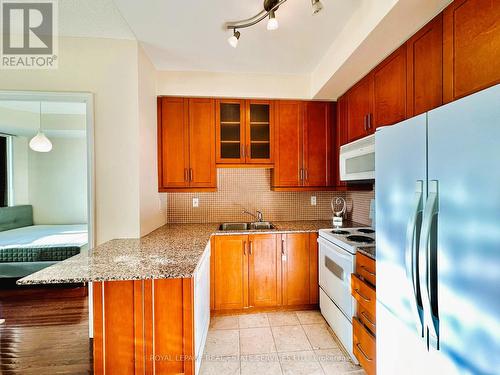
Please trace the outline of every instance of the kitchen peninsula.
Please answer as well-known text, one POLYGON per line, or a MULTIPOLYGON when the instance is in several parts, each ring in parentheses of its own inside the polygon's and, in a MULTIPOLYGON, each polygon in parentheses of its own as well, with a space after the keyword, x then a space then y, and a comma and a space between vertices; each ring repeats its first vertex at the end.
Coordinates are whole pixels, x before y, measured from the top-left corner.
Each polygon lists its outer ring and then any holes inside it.
MULTIPOLYGON (((211 240, 218 236, 264 238, 272 237, 277 248, 266 247, 264 252, 256 242, 252 253, 243 248, 246 264, 251 264, 262 254, 275 251, 276 266, 280 275, 285 276, 287 267, 281 263, 298 261, 290 269, 289 284, 298 284, 291 274, 299 263, 307 260, 303 267, 307 272, 307 283, 311 281, 306 296, 306 304, 317 305, 317 248, 316 241, 318 229, 331 226, 329 221, 296 221, 292 222, 274 222, 275 229, 250 231, 218 231, 218 224, 168 224, 140 239, 121 239, 113 240, 95 248, 90 254, 81 254, 19 280, 18 285, 93 282, 94 373, 99 374, 119 372, 123 374, 146 373, 150 374, 169 373, 195 374, 199 368, 210 319, 210 307, 213 303, 213 279, 214 257, 211 253, 211 240), (294 247, 306 238, 307 251, 294 259, 294 247)), ((275 293, 281 293, 281 279, 275 293)), ((285 307, 286 301, 279 301, 278 305, 285 307)), ((289 293, 299 289, 289 288, 289 293)), ((304 282, 299 290, 304 290, 304 282)))

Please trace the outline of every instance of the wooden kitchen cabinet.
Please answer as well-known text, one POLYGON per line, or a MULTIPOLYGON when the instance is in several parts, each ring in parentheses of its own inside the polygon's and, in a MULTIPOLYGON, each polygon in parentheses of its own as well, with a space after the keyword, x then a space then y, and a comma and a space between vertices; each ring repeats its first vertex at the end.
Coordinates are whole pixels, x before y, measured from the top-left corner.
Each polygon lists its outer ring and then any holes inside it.
POLYGON ((216 162, 221 166, 241 166, 246 164, 255 165, 271 165, 273 160, 273 137, 274 109, 273 101, 269 100, 249 100, 227 99, 218 99, 216 106, 216 162))
POLYGON ((368 126, 369 132, 374 132, 376 128, 397 123, 405 119, 406 117, 406 45, 402 45, 373 70, 372 76, 373 78, 373 113, 372 118, 368 116, 368 126))
POLYGON ((443 11, 443 33, 444 81, 443 94, 445 103, 452 101, 494 85, 500 83, 500 2, 496 0, 456 0, 443 11))
POLYGON ((213 267, 214 279, 214 310, 231 310, 242 309, 248 306, 248 256, 247 251, 248 239, 248 235, 231 235, 229 236, 216 236, 213 241, 215 249, 212 256, 214 257, 213 267))
POLYGON ((273 234, 257 234, 248 236, 249 246, 249 270, 248 274, 249 278, 249 307, 255 307, 277 306, 281 304, 281 257, 279 251, 277 251, 277 236, 273 234))
POLYGON ((336 124, 334 134, 334 144, 332 152, 332 180, 334 181, 334 185, 338 187, 344 188, 347 186, 346 182, 340 180, 340 147, 347 143, 347 119, 348 113, 347 98, 346 94, 338 98, 336 110, 336 124))
POLYGON ((412 117, 433 109, 443 104, 443 18, 441 13, 426 25, 407 41, 406 45, 407 55, 407 118, 412 117))
POLYGON ((356 314, 353 318, 353 353, 359 361, 362 366, 369 375, 376 373, 376 338, 375 340, 376 328, 376 261, 363 254, 358 252, 355 259, 356 261, 355 273, 351 275, 351 293, 357 303, 356 310, 356 314))
POLYGON ((317 247, 317 234, 303 233, 289 233, 281 235, 281 247, 283 263, 283 305, 287 306, 296 305, 318 304, 318 281, 317 270, 318 266, 317 247))
POLYGON ((296 190, 328 187, 331 183, 332 102, 279 101, 276 108, 275 145, 275 163, 273 172, 272 185, 275 190, 296 190))
POLYGON ((372 121, 373 103, 373 92, 374 88, 373 83, 373 75, 370 73, 351 88, 347 93, 347 143, 366 136, 372 133, 373 130, 369 127, 369 122, 372 121))
POLYGON ((212 289, 211 304, 214 311, 231 311, 268 308, 283 306, 316 306, 319 301, 317 233, 288 233, 286 234, 259 234, 214 236, 211 241, 213 249, 211 267, 212 289))
POLYGON ((158 156, 159 192, 165 192, 207 190, 214 190, 216 186, 215 143, 215 132, 214 101, 210 99, 196 99, 161 97, 158 101, 158 156))

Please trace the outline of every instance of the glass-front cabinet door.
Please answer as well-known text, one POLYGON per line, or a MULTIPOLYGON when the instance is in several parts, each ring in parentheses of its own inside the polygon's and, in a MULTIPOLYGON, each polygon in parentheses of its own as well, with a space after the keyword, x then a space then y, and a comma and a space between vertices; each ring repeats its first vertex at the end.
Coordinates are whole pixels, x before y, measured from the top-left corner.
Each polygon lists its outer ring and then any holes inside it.
POLYGON ((263 164, 264 163, 271 163, 272 157, 272 126, 272 118, 273 110, 271 101, 248 100, 247 103, 246 140, 246 149, 245 154, 247 163, 263 164))
POLYGON ((217 100, 217 111, 216 132, 217 150, 216 154, 217 163, 239 164, 245 162, 245 112, 245 100, 221 100, 217 100))

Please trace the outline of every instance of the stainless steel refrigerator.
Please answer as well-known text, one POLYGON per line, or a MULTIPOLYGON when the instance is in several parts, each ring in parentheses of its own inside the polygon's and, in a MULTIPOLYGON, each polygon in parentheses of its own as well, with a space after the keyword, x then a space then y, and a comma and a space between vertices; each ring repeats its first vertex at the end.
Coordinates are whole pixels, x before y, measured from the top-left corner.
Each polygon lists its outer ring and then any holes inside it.
POLYGON ((500 374, 500 85, 493 87, 392 126, 379 129, 376 133, 376 180, 377 340, 377 375, 396 374, 500 374))

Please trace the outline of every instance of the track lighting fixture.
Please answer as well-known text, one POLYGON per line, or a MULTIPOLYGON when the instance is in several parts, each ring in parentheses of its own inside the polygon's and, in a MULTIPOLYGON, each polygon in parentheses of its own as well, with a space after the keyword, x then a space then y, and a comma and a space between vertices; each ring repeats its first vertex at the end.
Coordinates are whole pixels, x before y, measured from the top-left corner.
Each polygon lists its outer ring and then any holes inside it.
MULTIPOLYGON (((234 48, 237 47, 240 34, 239 29, 251 27, 267 18, 268 18, 267 26, 267 30, 278 30, 279 24, 275 13, 281 5, 285 3, 288 0, 264 0, 263 9, 260 13, 248 19, 232 22, 225 23, 225 28, 229 30, 233 30, 233 35, 228 39, 228 43, 234 48)), ((312 15, 319 13, 324 8, 320 0, 311 0, 312 8, 312 15)))
POLYGON ((228 43, 234 48, 236 48, 238 44, 238 41, 240 37, 240 32, 235 29, 234 28, 233 35, 229 38, 228 39, 228 43))

